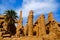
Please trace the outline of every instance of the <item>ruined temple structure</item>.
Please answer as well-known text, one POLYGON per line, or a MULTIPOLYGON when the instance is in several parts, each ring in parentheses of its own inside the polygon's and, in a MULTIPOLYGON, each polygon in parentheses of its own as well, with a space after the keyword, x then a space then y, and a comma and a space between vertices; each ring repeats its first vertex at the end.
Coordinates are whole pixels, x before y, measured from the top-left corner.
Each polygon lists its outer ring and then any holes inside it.
MULTIPOLYGON (((16 31, 17 32, 13 35, 11 35, 11 33, 8 29, 7 31, 7 27, 8 23, 6 23, 4 19, 5 19, 5 16, 4 15, 0 15, 0 40, 60 40, 60 23, 58 21, 57 23, 53 16, 52 12, 51 11, 48 15, 48 18, 46 20, 44 14, 42 14, 37 18, 35 22, 33 21, 34 15, 33 17, 34 12, 31 10, 29 13, 27 22, 25 26, 23 26, 23 22, 22 11, 20 11, 20 18, 19 16, 20 19, 19 20, 15 20, 15 23, 17 23, 17 26, 15 31, 14 29, 14 27, 9 28, 12 29, 13 29, 12 32, 13 30, 12 34, 13 33, 16 31)), ((11 26, 12 26, 12 25, 11 24, 11 26)))

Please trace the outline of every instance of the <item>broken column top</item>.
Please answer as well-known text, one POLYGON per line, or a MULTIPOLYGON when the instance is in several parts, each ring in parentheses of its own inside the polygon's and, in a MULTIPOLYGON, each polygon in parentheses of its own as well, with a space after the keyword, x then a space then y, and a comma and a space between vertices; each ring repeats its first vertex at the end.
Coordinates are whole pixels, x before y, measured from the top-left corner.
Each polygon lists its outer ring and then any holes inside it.
POLYGON ((44 17, 45 18, 44 14, 41 14, 40 17, 44 17))
POLYGON ((53 15, 51 11, 48 15, 48 17, 53 17, 53 15))
POLYGON ((29 15, 33 15, 33 10, 30 10, 29 15))
POLYGON ((48 15, 48 21, 52 21, 54 19, 53 16, 52 12, 51 11, 48 15))
POLYGON ((22 9, 20 12, 20 20, 22 17, 22 9))

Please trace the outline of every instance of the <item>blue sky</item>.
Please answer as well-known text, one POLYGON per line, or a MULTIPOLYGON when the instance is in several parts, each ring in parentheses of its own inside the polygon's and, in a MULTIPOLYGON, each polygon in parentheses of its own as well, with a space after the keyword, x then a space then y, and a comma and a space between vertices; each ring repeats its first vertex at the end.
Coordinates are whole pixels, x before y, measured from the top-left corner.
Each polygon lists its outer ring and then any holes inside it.
POLYGON ((54 17, 58 23, 59 21, 60 23, 60 7, 59 3, 60 5, 60 0, 0 0, 0 14, 2 14, 6 11, 4 10, 8 10, 12 9, 16 11, 18 16, 19 16, 19 13, 21 9, 23 12, 23 24, 25 24, 27 20, 28 15, 30 10, 33 10, 34 12, 34 22, 40 14, 44 14, 45 16, 46 17, 47 17, 49 12, 52 12, 54 17))

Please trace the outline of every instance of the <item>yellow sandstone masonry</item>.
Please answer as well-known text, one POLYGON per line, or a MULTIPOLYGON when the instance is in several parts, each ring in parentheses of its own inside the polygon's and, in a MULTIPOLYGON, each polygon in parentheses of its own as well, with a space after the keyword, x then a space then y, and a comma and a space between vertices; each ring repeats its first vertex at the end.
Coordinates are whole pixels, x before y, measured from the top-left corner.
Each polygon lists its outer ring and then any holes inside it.
POLYGON ((28 20, 28 36, 32 36, 33 34, 33 12, 32 9, 29 13, 28 20))
MULTIPOLYGON (((31 10, 29 13, 28 18, 26 25, 23 26, 23 22, 22 11, 20 11, 20 19, 19 20, 15 20, 15 23, 17 23, 16 31, 15 35, 11 35, 9 32, 9 30, 7 30, 8 21, 7 23, 5 20, 5 15, 0 15, 0 40, 60 40, 60 23, 55 20, 51 11, 48 15, 48 18, 46 20, 44 14, 40 14, 40 16, 36 19, 35 23, 33 20, 34 18, 33 14, 35 13, 31 10)), ((11 29, 13 29, 12 27, 11 29)))
POLYGON ((20 11, 20 18, 18 22, 17 30, 16 33, 17 31, 16 36, 19 37, 20 37, 20 29, 22 29, 22 11, 20 11))
POLYGON ((46 32, 45 27, 45 17, 42 13, 42 15, 40 15, 40 17, 38 21, 39 32, 39 36, 41 36, 41 37, 47 34, 46 33, 45 30, 46 32))

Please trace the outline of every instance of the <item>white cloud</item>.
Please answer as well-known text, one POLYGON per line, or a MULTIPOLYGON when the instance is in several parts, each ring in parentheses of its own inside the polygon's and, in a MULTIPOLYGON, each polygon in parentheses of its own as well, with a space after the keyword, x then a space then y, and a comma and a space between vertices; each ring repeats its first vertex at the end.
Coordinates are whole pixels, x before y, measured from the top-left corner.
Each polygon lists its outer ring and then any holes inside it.
POLYGON ((33 10, 34 11, 34 15, 40 15, 42 13, 46 14, 45 13, 53 12, 57 10, 57 4, 53 2, 55 1, 53 0, 48 0, 50 1, 46 0, 23 0, 22 8, 18 8, 17 10, 18 14, 18 16, 21 9, 23 12, 23 17, 27 17, 29 13, 30 10, 33 10))

